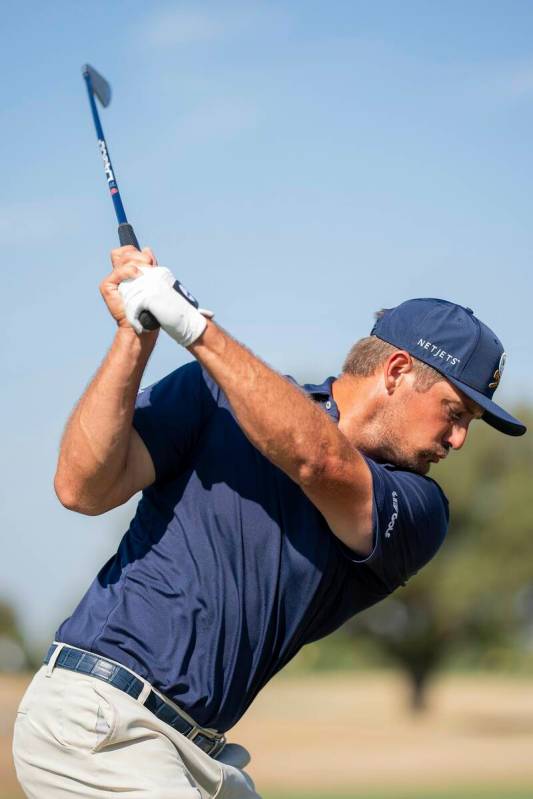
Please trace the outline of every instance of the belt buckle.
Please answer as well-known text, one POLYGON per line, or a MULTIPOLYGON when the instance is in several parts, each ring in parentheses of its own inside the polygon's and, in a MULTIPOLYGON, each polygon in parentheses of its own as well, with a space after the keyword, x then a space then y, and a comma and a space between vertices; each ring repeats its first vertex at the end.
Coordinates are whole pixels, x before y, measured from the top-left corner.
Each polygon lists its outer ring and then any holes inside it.
POLYGON ((210 757, 215 757, 222 751, 226 744, 226 739, 224 735, 219 738, 215 740, 213 749, 209 753, 210 757))

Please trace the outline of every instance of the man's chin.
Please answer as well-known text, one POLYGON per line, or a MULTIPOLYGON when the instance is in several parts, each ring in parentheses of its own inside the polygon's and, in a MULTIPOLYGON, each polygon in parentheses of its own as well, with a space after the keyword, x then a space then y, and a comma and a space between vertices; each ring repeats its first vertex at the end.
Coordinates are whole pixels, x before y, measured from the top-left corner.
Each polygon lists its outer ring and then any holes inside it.
POLYGON ((403 453, 391 452, 386 452, 382 451, 373 453, 368 451, 366 453, 372 459, 382 463, 389 463, 399 468, 425 475, 429 473, 432 463, 431 456, 426 453, 415 456, 409 456, 403 453))
POLYGON ((407 470, 415 472, 422 475, 426 475, 429 473, 432 463, 426 458, 407 458, 403 459, 399 459, 395 462, 393 461, 394 465, 407 470))

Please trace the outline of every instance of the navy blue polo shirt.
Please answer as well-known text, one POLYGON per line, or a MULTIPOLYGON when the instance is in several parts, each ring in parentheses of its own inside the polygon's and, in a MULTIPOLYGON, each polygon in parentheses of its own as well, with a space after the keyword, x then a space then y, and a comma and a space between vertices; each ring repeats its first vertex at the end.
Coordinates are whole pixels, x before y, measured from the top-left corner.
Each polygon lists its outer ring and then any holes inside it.
MULTIPOLYGON (((190 714, 198 724, 225 732, 237 722, 261 688, 307 643, 322 638, 357 613, 387 596, 432 558, 444 539, 448 518, 447 501, 436 483, 428 478, 367 459, 374 480, 374 546, 368 558, 357 557, 334 536, 320 512, 289 477, 267 460, 245 437, 222 390, 195 361, 177 370, 139 394, 133 424, 151 453, 157 480, 143 492, 135 515, 114 556, 104 565, 75 611, 59 628, 56 639, 114 659, 141 675, 190 714)), ((329 378, 321 386, 305 385, 304 389, 336 423, 338 416, 329 378)))

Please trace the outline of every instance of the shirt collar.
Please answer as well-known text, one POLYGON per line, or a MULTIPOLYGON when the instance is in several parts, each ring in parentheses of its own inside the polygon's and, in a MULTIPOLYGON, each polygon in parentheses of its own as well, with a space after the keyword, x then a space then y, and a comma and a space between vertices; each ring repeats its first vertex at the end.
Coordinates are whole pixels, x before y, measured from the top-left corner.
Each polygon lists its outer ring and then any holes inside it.
POLYGON ((307 394, 309 395, 325 409, 328 414, 335 422, 339 421, 340 416, 338 408, 333 397, 332 386, 333 382, 338 378, 330 376, 321 384, 304 384, 302 387, 307 394))

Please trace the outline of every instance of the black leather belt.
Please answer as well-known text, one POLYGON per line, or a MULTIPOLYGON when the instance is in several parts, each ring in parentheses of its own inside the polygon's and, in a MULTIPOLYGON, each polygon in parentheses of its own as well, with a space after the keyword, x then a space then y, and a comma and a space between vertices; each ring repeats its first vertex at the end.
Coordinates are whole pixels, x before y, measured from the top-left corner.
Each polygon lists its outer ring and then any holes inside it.
MULTIPOLYGON (((95 677, 110 684, 137 700, 146 684, 125 668, 95 654, 70 647, 63 644, 53 666, 95 677)), ((214 735, 202 728, 193 725, 170 704, 151 689, 142 705, 158 718, 166 723, 192 741, 203 751, 214 757, 225 746, 225 739, 223 735, 214 735)), ((58 647, 58 643, 52 643, 44 660, 44 664, 47 665, 58 647)))

